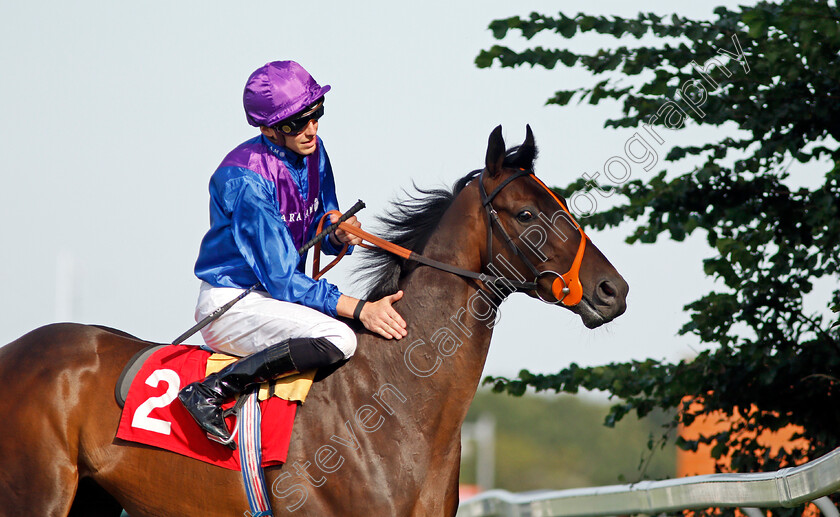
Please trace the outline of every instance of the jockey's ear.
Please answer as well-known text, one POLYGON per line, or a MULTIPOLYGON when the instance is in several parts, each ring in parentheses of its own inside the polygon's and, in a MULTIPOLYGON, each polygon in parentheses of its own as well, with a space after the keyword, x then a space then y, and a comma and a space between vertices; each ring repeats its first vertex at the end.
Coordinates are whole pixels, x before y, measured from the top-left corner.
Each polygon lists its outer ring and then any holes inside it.
POLYGON ((265 126, 259 126, 260 132, 265 136, 272 142, 277 145, 284 146, 286 145, 284 135, 274 128, 270 128, 265 126))
POLYGON ((488 174, 492 177, 498 174, 502 169, 506 153, 505 143, 502 134, 502 126, 498 125, 492 132, 489 137, 485 163, 488 174))

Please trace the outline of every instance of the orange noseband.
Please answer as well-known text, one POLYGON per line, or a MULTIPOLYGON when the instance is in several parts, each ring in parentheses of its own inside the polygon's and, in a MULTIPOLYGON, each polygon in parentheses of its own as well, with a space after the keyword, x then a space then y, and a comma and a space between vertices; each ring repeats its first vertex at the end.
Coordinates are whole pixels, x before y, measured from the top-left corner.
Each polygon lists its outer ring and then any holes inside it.
POLYGON ((584 254, 587 237, 581 226, 577 223, 568 209, 562 201, 558 198, 554 192, 532 173, 530 176, 550 194, 568 216, 570 221, 580 232, 581 238, 579 246, 576 255, 570 268, 566 273, 557 277, 552 285, 552 293, 557 300, 567 306, 573 306, 578 304, 582 299, 583 291, 579 276, 580 268, 584 254))

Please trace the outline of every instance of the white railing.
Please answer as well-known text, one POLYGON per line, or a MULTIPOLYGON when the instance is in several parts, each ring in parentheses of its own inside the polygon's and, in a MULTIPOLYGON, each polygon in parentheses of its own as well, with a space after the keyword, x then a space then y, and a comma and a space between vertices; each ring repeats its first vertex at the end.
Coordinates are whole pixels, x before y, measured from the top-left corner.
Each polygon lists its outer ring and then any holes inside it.
POLYGON ((757 508, 794 507, 812 501, 818 506, 825 517, 840 517, 836 508, 826 496, 840 490, 840 447, 828 454, 805 464, 769 473, 714 474, 659 481, 644 481, 630 485, 618 485, 588 488, 515 494, 502 490, 491 490, 461 503, 456 517, 593 517, 638 514, 656 515, 663 512, 716 507, 739 507, 751 517, 757 517, 765 515, 757 508))

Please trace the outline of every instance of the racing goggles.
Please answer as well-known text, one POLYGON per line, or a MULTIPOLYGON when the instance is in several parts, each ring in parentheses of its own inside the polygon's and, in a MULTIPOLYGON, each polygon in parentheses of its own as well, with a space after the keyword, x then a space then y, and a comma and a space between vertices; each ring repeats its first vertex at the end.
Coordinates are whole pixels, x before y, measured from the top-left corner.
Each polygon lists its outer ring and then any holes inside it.
POLYGON ((324 101, 322 99, 311 105, 304 113, 282 121, 272 127, 277 130, 286 135, 296 135, 303 131, 311 120, 318 121, 324 114, 324 101))

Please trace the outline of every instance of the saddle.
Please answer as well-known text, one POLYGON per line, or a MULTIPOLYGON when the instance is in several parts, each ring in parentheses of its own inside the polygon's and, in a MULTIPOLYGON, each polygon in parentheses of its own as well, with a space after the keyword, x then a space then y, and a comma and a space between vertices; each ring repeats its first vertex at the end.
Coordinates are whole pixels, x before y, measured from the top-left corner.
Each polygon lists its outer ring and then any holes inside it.
POLYGON ((124 408, 130 386, 145 361, 155 352, 169 345, 152 345, 142 349, 133 356, 125 366, 117 380, 115 388, 115 398, 118 405, 121 409, 124 408))
MULTIPOLYGON (((259 400, 265 400, 270 396, 276 396, 286 400, 304 402, 313 381, 316 372, 314 370, 260 384, 258 395, 259 400)), ((117 380, 115 387, 115 400, 120 408, 124 408, 128 393, 132 383, 146 360, 156 352, 171 345, 159 344, 161 345, 151 345, 137 352, 127 363, 117 380)), ((208 352, 207 365, 205 376, 220 370, 229 364, 236 361, 239 357, 221 353, 208 352)))
MULTIPOLYGON (((115 386, 115 398, 123 409, 117 434, 118 439, 149 445, 174 452, 232 470, 242 470, 242 465, 237 455, 229 447, 210 440, 177 398, 177 394, 182 387, 226 366, 240 358, 221 354, 214 354, 198 347, 189 345, 154 345, 141 350, 127 363, 115 386)), ((286 461, 297 406, 304 401, 313 382, 315 370, 275 380, 260 387, 260 401, 255 403, 255 411, 260 414, 262 466, 278 465, 286 461)), ((250 396, 242 396, 238 403, 232 399, 222 407, 226 410, 237 404, 237 410, 250 396)), ((232 414, 227 420, 229 428, 235 429, 239 422, 232 414)), ((242 425, 251 425, 242 418, 242 425)))

